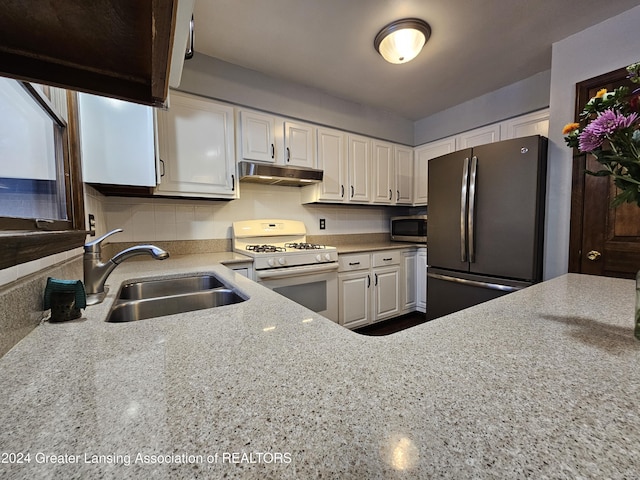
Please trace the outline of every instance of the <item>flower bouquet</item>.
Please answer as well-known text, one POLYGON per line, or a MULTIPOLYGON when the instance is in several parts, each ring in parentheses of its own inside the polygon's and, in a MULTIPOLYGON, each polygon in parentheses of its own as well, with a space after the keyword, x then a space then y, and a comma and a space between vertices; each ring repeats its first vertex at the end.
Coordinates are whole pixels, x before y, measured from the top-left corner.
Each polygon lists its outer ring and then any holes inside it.
MULTIPOLYGON (((626 202, 640 205, 640 99, 639 88, 630 93, 628 87, 618 87, 612 93, 603 88, 586 104, 580 115, 579 122, 567 124, 562 131, 568 147, 576 148, 581 152, 593 154, 603 167, 600 171, 587 171, 588 174, 599 176, 612 176, 619 191, 612 203, 614 207, 626 202)), ((627 67, 628 77, 633 83, 640 84, 640 62, 627 67)))

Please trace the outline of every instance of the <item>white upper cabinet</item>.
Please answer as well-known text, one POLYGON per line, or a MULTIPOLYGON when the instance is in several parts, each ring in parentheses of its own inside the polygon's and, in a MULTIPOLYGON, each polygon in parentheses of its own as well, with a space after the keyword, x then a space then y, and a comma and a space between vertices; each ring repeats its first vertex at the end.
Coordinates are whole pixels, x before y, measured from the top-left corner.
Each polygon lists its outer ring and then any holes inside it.
POLYGON ((314 198, 307 201, 314 201, 318 200, 322 201, 341 202, 345 201, 347 197, 347 180, 348 176, 346 146, 346 134, 341 131, 324 128, 317 128, 317 136, 318 168, 323 170, 323 181, 319 184, 311 186, 305 187, 305 194, 317 192, 314 198))
POLYGON ((274 163, 276 162, 276 118, 270 115, 243 109, 240 113, 241 133, 240 131, 241 147, 241 154, 243 159, 274 163))
POLYGON ((395 161, 393 151, 393 144, 376 140, 371 141, 372 157, 372 200, 374 203, 387 204, 391 204, 393 200, 393 191, 395 187, 395 161))
POLYGON ((83 174, 83 180, 88 183, 116 185, 156 187, 155 136, 154 109, 150 107, 105 97, 81 93, 78 95, 80 124, 80 139, 83 174))
POLYGON ((364 203, 370 202, 371 196, 370 190, 371 168, 371 140, 366 137, 355 135, 348 135, 348 157, 349 189, 348 196, 350 201, 364 203))
POLYGON ((414 158, 413 149, 403 146, 397 145, 394 147, 395 161, 395 204, 413 204, 413 188, 414 166, 414 158))
POLYGON ((464 132, 456 136, 456 150, 460 150, 486 144, 495 142, 500 140, 500 124, 493 124, 487 126, 464 132))
POLYGON ((501 140, 517 138, 534 135, 548 136, 549 122, 549 109, 546 109, 513 118, 502 122, 501 127, 501 140))
POLYGON ((534 135, 548 136, 549 110, 548 108, 472 130, 416 147, 414 151, 415 172, 414 179, 414 205, 426 205, 428 198, 427 186, 428 166, 428 160, 455 151, 508 139, 534 135))
POLYGON ((315 141, 315 127, 308 124, 297 123, 286 121, 284 123, 284 143, 285 147, 284 158, 285 165, 289 165, 312 168, 316 168, 315 141))
POLYGON ((237 194, 235 171, 234 128, 234 109, 230 106, 200 97, 172 91, 170 97, 170 109, 158 112, 158 119, 160 154, 160 182, 155 193, 161 195, 194 196, 216 198, 236 198, 237 194))
POLYGON ((414 152, 415 165, 414 172, 414 204, 419 205, 426 205, 428 200, 428 188, 427 184, 428 174, 428 160, 456 151, 454 137, 450 137, 445 139, 429 143, 416 148, 414 152))

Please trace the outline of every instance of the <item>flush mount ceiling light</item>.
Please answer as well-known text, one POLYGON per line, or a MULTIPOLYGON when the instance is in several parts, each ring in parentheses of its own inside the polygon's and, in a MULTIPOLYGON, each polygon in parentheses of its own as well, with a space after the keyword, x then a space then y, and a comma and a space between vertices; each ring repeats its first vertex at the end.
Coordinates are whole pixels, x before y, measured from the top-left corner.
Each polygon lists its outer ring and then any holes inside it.
POLYGON ((374 42, 375 49, 379 52, 384 59, 393 64, 400 64, 408 62, 417 56, 430 36, 431 32, 430 26, 423 20, 416 18, 408 18, 395 21, 385 26, 376 36, 374 42))

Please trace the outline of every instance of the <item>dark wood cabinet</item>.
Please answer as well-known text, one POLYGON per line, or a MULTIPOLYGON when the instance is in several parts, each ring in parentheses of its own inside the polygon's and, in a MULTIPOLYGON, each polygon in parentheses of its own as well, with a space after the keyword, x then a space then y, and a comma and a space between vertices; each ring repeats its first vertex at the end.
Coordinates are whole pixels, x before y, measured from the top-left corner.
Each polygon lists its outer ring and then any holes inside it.
POLYGON ((34 0, 6 0, 0 3, 0 75, 80 91, 108 96, 147 105, 160 106, 166 101, 178 0, 58 0, 54 1, 34 0))

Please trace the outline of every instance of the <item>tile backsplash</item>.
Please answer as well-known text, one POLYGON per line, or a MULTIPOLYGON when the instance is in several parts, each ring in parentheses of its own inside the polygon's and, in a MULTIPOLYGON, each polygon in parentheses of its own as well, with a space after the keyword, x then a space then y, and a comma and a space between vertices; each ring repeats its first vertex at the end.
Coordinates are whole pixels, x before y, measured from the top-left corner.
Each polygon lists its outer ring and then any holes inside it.
POLYGON ((301 205, 300 188, 245 183, 241 185, 241 198, 230 201, 216 201, 183 199, 103 197, 93 212, 91 204, 87 206, 87 213, 94 213, 98 222, 98 234, 117 228, 123 228, 123 232, 111 238, 113 242, 170 241, 175 240, 202 240, 231 238, 231 225, 233 221, 260 218, 277 218, 303 220, 309 235, 360 233, 375 233, 388 232, 389 217, 399 213, 395 208, 380 206, 334 205, 323 204, 301 205), (319 230, 319 218, 325 218, 326 230, 319 230))

